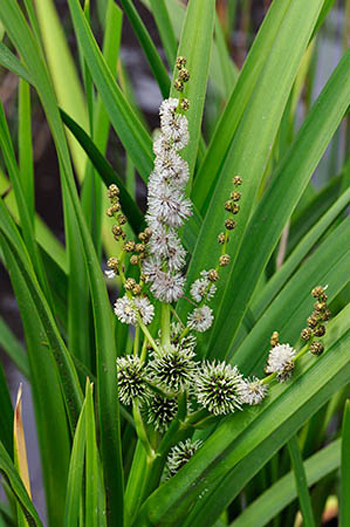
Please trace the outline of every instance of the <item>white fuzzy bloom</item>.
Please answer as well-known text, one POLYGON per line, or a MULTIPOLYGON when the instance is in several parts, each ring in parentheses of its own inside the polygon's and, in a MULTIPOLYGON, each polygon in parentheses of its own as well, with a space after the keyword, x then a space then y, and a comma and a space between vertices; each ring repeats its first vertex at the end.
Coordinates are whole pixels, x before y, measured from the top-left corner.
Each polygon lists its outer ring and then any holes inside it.
POLYGON ((179 191, 171 189, 170 187, 164 184, 159 186, 156 192, 148 195, 148 215, 152 216, 158 220, 172 227, 180 228, 184 222, 192 213, 190 200, 184 197, 179 191))
POLYGON ((291 371, 294 364, 292 359, 296 356, 296 351, 288 344, 279 344, 270 350, 267 362, 266 373, 276 373, 280 375, 280 380, 286 380, 281 374, 285 372, 291 371))
POLYGON ((176 110, 178 106, 179 100, 176 98, 170 98, 162 101, 159 111, 159 114, 161 118, 165 117, 166 118, 175 115, 176 110))
POLYGON ((137 321, 136 312, 129 299, 125 294, 123 297, 117 299, 114 306, 114 311, 119 320, 123 323, 129 324, 136 325, 137 321))
POLYGON ((253 379, 246 378, 241 380, 238 386, 238 392, 242 402, 243 403, 251 405, 255 405, 260 404, 267 394, 268 388, 261 380, 256 377, 251 378, 253 379))
POLYGON ((114 271, 109 269, 108 269, 104 271, 104 273, 107 279, 112 279, 116 277, 116 275, 114 271))
POLYGON ((195 330, 199 332, 204 332, 210 328, 213 322, 214 318, 212 314, 212 309, 205 305, 194 309, 188 316, 187 323, 188 327, 195 330))
POLYGON ((208 271, 202 271, 201 274, 202 278, 197 279, 192 285, 190 291, 191 296, 195 301, 199 302, 205 297, 208 301, 214 296, 216 291, 216 287, 213 283, 209 281, 208 276, 208 271))
POLYGON ((147 297, 136 297, 134 300, 135 305, 139 313, 144 324, 147 325, 151 323, 153 319, 154 315, 154 307, 151 303, 147 297))
POLYGON ((187 145, 189 138, 188 127, 188 123, 187 119, 184 115, 178 114, 171 115, 170 113, 168 114, 164 114, 161 118, 161 129, 166 139, 170 140, 173 144, 175 149, 179 150, 183 148, 187 145))
POLYGON ((142 262, 142 270, 143 272, 146 276, 146 281, 154 281, 162 272, 161 263, 161 259, 157 256, 152 255, 146 259, 142 262))
POLYGON ((151 239, 149 243, 149 249, 152 254, 157 254, 158 257, 164 258, 168 261, 168 266, 171 271, 175 271, 180 269, 184 266, 185 262, 186 253, 175 230, 157 222, 154 222, 151 239))
POLYGON ((155 297, 159 299, 162 302, 170 303, 175 302, 181 298, 183 294, 184 285, 185 281, 184 277, 180 273, 173 274, 160 271, 155 278, 151 286, 151 290, 155 297))
POLYGON ((172 148, 170 141, 167 139, 161 131, 159 131, 155 136, 153 143, 153 151, 156 156, 163 156, 171 150, 172 148))

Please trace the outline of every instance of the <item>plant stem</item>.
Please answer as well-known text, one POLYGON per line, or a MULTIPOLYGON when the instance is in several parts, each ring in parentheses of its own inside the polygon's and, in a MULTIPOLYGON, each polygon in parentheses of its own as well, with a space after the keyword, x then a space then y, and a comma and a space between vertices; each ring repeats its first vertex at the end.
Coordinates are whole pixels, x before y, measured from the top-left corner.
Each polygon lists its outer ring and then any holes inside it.
POLYGON ((171 342, 170 337, 170 304, 166 303, 162 303, 161 314, 161 341, 162 345, 166 348, 169 347, 171 342))

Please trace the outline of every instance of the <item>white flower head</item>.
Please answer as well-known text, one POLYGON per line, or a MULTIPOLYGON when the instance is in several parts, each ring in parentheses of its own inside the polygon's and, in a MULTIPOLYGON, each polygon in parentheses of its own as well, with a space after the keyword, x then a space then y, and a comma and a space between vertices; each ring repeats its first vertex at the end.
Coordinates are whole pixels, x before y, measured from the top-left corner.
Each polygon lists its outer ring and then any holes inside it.
POLYGON ((146 277, 146 281, 153 281, 163 272, 162 269, 162 263, 160 258, 161 257, 152 255, 145 259, 142 263, 142 270, 146 277))
POLYGON ((251 378, 253 379, 247 378, 241 380, 238 387, 238 392, 242 402, 243 403, 251 405, 256 405, 260 404, 267 394, 268 388, 261 380, 256 377, 251 378))
POLYGON ((161 129, 166 139, 172 142, 176 150, 180 150, 186 146, 188 142, 189 138, 188 127, 188 123, 187 119, 184 115, 167 113, 161 116, 161 129))
POLYGON ((193 382, 197 368, 197 362, 194 361, 195 354, 192 350, 178 348, 180 349, 173 349, 170 351, 165 351, 160 355, 156 353, 152 353, 152 358, 148 364, 148 367, 151 381, 158 385, 166 391, 172 393, 172 392, 177 393, 182 389, 186 387, 189 383, 193 382))
POLYGON ((151 215, 159 221, 173 227, 180 228, 186 219, 191 216, 192 213, 190 200, 186 198, 177 190, 172 189, 168 186, 164 184, 159 186, 156 193, 148 195, 148 215, 151 215))
POLYGON ((114 306, 114 311, 120 322, 128 324, 136 325, 137 321, 136 312, 128 297, 125 295, 122 297, 117 299, 114 306))
POLYGON ((239 392, 239 387, 242 377, 236 366, 233 367, 225 362, 219 362, 215 365, 215 361, 211 363, 204 362, 196 379, 196 387, 195 385, 196 396, 199 404, 206 408, 215 415, 219 415, 231 413, 237 409, 241 409, 241 400, 239 392))
POLYGON ((134 300, 135 305, 139 313, 144 324, 147 325, 151 323, 153 319, 154 315, 154 306, 153 306, 148 298, 144 296, 145 297, 136 297, 134 300))
POLYGON ((107 279, 112 279, 116 277, 116 274, 112 269, 108 269, 104 271, 104 273, 107 279))
POLYGON ((204 297, 207 301, 214 297, 216 291, 216 287, 213 283, 209 281, 208 276, 208 271, 201 271, 201 278, 197 279, 192 285, 190 291, 191 296, 196 302, 200 302, 204 297))
POLYGON ((166 117, 170 117, 175 115, 177 107, 178 107, 179 101, 177 98, 169 98, 162 101, 159 111, 159 114, 161 118, 166 117))
POLYGON ((171 143, 164 135, 160 130, 155 136, 153 142, 153 151, 156 156, 162 156, 166 153, 168 153, 171 149, 172 148, 171 143))
POLYGON ((166 477, 169 478, 175 474, 186 464, 202 445, 202 440, 196 440, 188 439, 185 441, 180 443, 172 448, 169 453, 167 458, 166 467, 166 477))
POLYGON ((267 362, 266 373, 277 373, 277 379, 282 382, 288 379, 291 375, 293 371, 294 367, 294 362, 293 360, 297 352, 288 344, 279 344, 270 350, 267 362))
POLYGON ((146 369, 141 364, 140 358, 128 355, 124 357, 117 357, 118 396, 121 402, 129 406, 135 398, 142 403, 149 397, 150 393, 147 383, 147 376, 146 369))
POLYGON ((205 305, 194 309, 188 316, 187 323, 188 327, 199 332, 204 332, 210 328, 213 322, 214 318, 212 313, 212 309, 208 306, 205 305))
POLYGON ((172 274, 168 272, 160 271, 155 278, 151 286, 151 290, 154 296, 162 302, 170 303, 175 302, 180 299, 183 295, 185 280, 183 276, 178 273, 172 274))
POLYGON ((148 424, 152 424, 156 431, 157 429, 161 434, 168 428, 171 422, 174 418, 176 414, 178 409, 178 405, 177 398, 168 398, 153 394, 153 396, 149 399, 147 412, 148 418, 148 424))
POLYGON ((175 230, 162 224, 158 223, 153 230, 151 239, 149 243, 149 249, 151 254, 156 254, 160 257, 165 258, 168 262, 169 269, 172 271, 180 270, 183 266, 185 262, 186 251, 181 244, 180 240, 175 230))

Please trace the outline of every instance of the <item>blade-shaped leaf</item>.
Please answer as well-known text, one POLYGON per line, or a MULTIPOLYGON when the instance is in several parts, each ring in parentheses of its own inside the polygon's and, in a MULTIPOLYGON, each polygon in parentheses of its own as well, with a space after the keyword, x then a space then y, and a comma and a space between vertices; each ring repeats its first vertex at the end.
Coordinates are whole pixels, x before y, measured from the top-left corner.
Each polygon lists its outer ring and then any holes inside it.
POLYGON ((349 524, 350 518, 350 504, 349 500, 350 494, 350 468, 348 451, 349 453, 350 435, 350 404, 349 400, 345 404, 343 421, 341 445, 341 475, 340 484, 341 482, 340 491, 340 527, 345 527, 349 524))

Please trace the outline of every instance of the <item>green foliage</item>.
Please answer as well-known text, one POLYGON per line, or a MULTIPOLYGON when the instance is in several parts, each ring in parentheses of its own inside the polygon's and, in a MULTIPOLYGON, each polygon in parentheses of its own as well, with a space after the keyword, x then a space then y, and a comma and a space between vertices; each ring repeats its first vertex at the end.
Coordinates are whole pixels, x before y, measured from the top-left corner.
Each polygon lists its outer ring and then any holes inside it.
MULTIPOLYGON (((350 51, 345 52, 324 86, 315 86, 315 69, 323 59, 317 51, 334 0, 273 0, 256 35, 248 1, 220 3, 210 0, 142 0, 153 16, 163 49, 158 49, 133 0, 100 0, 96 5, 67 0, 68 24, 61 19, 52 0, 0 0, 0 76, 8 71, 19 79, 15 116, 4 103, 0 109, 0 258, 9 275, 23 324, 24 346, 0 317, 0 346, 31 384, 42 466, 49 527, 165 526, 200 527, 226 525, 256 527, 270 523, 292 527, 299 508, 306 527, 318 524, 329 493, 339 494, 340 525, 349 524, 349 406, 350 344, 350 276, 349 159, 350 51), (161 97, 181 99, 175 114, 186 115, 190 140, 179 154, 190 170, 186 192, 193 202, 192 216, 178 232, 187 251, 185 295, 169 306, 139 277, 147 218, 143 188, 154 168, 153 140, 120 50, 123 27, 127 18, 161 97), (167 380, 163 359, 193 331, 187 317, 205 303, 192 301, 191 284, 209 269, 218 291, 210 304, 215 320, 207 333, 195 332, 197 360, 226 361, 223 388, 229 406, 237 388, 234 366, 244 375, 263 377, 272 332, 279 331, 281 341, 297 349, 292 378, 281 384, 276 371, 263 380, 269 395, 259 403, 224 415, 217 415, 197 397, 199 368, 190 352, 177 361, 167 380), (36 163, 32 127, 40 103, 56 150, 62 193, 65 247, 36 213, 35 193, 36 163), (300 333, 313 309, 310 290, 319 284, 326 286, 332 316, 322 341, 326 351, 319 357, 306 353, 314 341, 301 342, 300 333), (109 267, 116 271, 115 283, 128 308, 123 315, 135 317, 133 331, 114 316, 102 269, 110 256, 109 267), (201 440, 199 450, 170 478, 166 468, 168 454, 180 441, 201 440), (136 292, 139 284, 152 300, 150 322, 134 302, 147 300, 136 292), (141 399, 126 391, 127 385, 118 368, 126 356, 131 380, 141 399), (174 81, 182 74, 175 58, 184 56, 190 76, 177 91, 174 81), (169 422, 164 425, 151 401, 167 407, 169 422), (243 45, 230 43, 239 23, 243 45), (186 379, 178 389, 174 378, 176 367, 186 379), (324 186, 320 188, 317 170, 322 160, 324 186), (225 230, 226 218, 235 219, 236 227, 225 230), (76 39, 77 58, 66 43, 76 39), (115 134, 121 147, 111 152, 115 134), (145 369, 153 369, 153 377, 142 378, 145 369), (230 212, 232 190, 237 214, 230 212), (111 184, 119 187, 118 197, 112 195, 111 184), (124 401, 133 400, 132 410, 119 402, 124 401), (180 324, 178 336, 169 322, 180 324), (235 176, 242 178, 242 186, 232 182, 235 176)), ((0 469, 9 504, 0 503, 0 525, 43 525, 23 484, 13 456, 13 410, 4 369, 0 364, 0 469)), ((348 31, 348 9, 344 15, 344 40, 348 31)))

